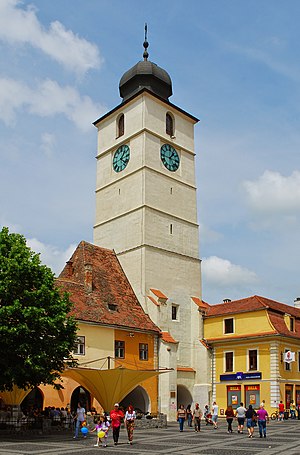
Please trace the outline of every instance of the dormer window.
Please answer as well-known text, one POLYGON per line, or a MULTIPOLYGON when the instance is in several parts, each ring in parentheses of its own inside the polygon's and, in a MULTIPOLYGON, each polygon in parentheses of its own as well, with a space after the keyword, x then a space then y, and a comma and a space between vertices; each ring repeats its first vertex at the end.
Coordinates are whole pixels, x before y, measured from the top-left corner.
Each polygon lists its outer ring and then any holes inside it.
POLYGON ((290 322, 289 320, 290 324, 290 331, 294 332, 295 330, 295 319, 292 317, 290 317, 290 322))
POLYGON ((117 137, 119 137, 123 135, 124 135, 124 114, 122 114, 118 117, 117 122, 117 137))
POLYGON ((174 135, 174 120, 170 113, 167 113, 166 116, 166 134, 170 135, 172 138, 174 135))
POLYGON ((112 311, 117 311, 117 304, 115 304, 109 303, 108 305, 108 309, 112 311))

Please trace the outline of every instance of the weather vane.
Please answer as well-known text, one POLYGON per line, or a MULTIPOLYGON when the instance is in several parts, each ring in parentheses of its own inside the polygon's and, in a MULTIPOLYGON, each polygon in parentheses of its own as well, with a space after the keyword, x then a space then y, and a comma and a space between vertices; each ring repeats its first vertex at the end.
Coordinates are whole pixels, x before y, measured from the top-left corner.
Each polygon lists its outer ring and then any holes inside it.
POLYGON ((143 57, 146 62, 149 56, 149 54, 147 50, 147 49, 149 45, 148 41, 147 40, 147 23, 145 23, 145 37, 143 45, 144 49, 143 57))

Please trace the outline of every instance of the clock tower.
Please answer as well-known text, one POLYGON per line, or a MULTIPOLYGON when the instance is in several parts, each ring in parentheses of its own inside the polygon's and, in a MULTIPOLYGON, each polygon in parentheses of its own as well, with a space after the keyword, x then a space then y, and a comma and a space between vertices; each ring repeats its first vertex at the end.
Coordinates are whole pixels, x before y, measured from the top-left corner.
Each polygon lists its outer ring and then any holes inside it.
POLYGON ((161 375, 159 383, 160 411, 167 414, 169 419, 175 419, 177 403, 190 404, 194 401, 207 402, 210 386, 207 350, 200 341, 203 337, 201 307, 201 272, 199 254, 199 236, 197 218, 195 171, 194 127, 198 119, 169 101, 172 91, 171 78, 165 70, 148 60, 148 43, 145 36, 143 59, 126 72, 121 78, 119 86, 122 103, 94 122, 98 132, 96 199, 96 218, 94 228, 94 244, 114 250, 142 306, 162 332, 159 349, 158 366, 173 368, 172 372, 161 375))

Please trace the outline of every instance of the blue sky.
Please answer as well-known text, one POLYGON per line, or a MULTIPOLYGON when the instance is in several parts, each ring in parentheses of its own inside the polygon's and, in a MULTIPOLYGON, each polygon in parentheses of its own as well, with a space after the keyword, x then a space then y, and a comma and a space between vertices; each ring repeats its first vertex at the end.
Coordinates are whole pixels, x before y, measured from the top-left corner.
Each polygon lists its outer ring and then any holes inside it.
POLYGON ((80 240, 92 241, 95 206, 96 141, 98 136, 92 122, 120 102, 118 86, 122 74, 142 58, 144 21, 148 22, 149 59, 167 70, 173 81, 172 102, 201 119, 195 131, 195 149, 197 157, 198 215, 200 227, 200 251, 203 274, 203 298, 210 303, 257 294, 291 304, 300 294, 299 270, 300 266, 300 90, 299 29, 300 5, 299 1, 259 0, 161 1, 141 2, 137 1, 75 0, 30 1, 0 0, 0 224, 24 235, 33 249, 41 254, 41 260, 58 273, 80 240))

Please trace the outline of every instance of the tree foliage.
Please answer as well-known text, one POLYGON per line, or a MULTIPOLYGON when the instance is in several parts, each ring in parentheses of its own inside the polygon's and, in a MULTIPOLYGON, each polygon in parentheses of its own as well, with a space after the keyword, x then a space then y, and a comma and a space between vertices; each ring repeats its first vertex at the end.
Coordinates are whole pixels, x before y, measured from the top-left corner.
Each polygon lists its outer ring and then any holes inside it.
POLYGON ((20 234, 9 233, 8 228, 4 227, 0 233, 0 390, 11 390, 14 384, 24 389, 42 384, 50 384, 57 387, 56 381, 60 378, 60 374, 64 369, 66 364, 75 364, 71 352, 75 343, 77 326, 75 320, 69 316, 71 305, 67 294, 62 295, 55 285, 55 278, 50 268, 41 264, 39 255, 33 252, 26 244, 26 239, 20 234))

